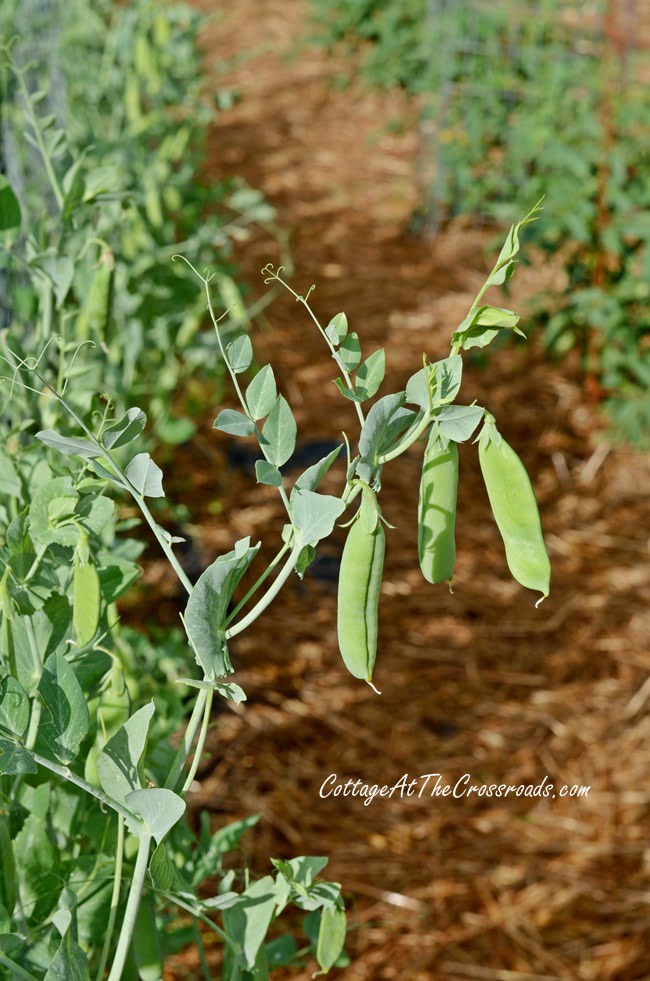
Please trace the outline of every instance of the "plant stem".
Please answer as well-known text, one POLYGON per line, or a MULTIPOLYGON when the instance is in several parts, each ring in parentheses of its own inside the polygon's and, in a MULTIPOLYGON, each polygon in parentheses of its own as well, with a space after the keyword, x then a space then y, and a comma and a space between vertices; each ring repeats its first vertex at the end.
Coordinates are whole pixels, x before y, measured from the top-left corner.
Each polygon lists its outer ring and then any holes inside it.
POLYGON ((34 111, 29 92, 25 83, 22 71, 14 64, 13 60, 9 59, 10 66, 18 82, 25 104, 25 111, 30 124, 33 130, 35 138, 59 211, 63 211, 64 203, 64 196, 53 168, 51 160, 46 148, 38 120, 34 111))
POLYGON ((254 622, 276 597, 293 570, 302 546, 294 545, 287 561, 269 589, 248 614, 226 631, 226 639, 238 635, 254 622))
POLYGON ((186 794, 194 780, 199 765, 205 742, 209 725, 214 692, 211 690, 204 690, 206 694, 202 724, 194 754, 193 761, 180 794, 186 794))
POLYGON ((233 620, 250 598, 262 584, 282 558, 286 552, 291 546, 286 542, 258 579, 252 586, 229 615, 226 620, 226 626, 233 620))
POLYGON ((165 788, 175 790, 180 775, 191 750, 192 745, 202 719, 208 692, 206 688, 201 688, 196 699, 192 713, 181 742, 177 751, 165 784, 165 788))
POLYGON ((145 880, 148 863, 151 840, 151 836, 147 834, 142 834, 139 840, 139 847, 123 920, 113 963, 107 981, 120 981, 130 946, 145 880))
POLYGON ((126 807, 72 772, 68 767, 55 763, 31 750, 31 754, 37 764, 38 764, 72 783, 104 804, 110 807, 133 824, 138 820, 126 807))
POLYGON ((24 979, 24 981, 36 981, 35 976, 26 971, 19 965, 15 963, 12 959, 5 955, 0 954, 0 964, 7 968, 10 972, 10 977, 17 979, 24 979))
POLYGON ((193 931, 204 981, 211 981, 212 977, 208 963, 204 946, 199 927, 199 922, 197 917, 193 915, 193 931))
POLYGON ((124 847, 124 820, 122 815, 118 815, 118 828, 114 880, 106 935, 97 973, 97 981, 102 981, 109 954, 119 904, 122 874, 124 847))
MULTIPOLYGON (((263 273, 267 274, 281 284, 287 291, 293 295, 297 302, 302 303, 323 337, 331 352, 333 357, 337 354, 335 348, 307 300, 306 298, 296 292, 279 274, 281 267, 275 273, 269 266, 262 270, 263 273)), ((350 374, 344 366, 337 361, 338 366, 344 378, 349 389, 354 390, 350 374)), ((358 403, 354 403, 358 418, 362 427, 365 420, 363 411, 358 403)))

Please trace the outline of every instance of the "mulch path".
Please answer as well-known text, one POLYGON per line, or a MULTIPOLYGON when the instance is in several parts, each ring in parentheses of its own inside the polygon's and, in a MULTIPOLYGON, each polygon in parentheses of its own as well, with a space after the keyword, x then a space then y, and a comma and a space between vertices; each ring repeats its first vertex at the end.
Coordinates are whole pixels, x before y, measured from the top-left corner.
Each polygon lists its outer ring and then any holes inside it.
MULTIPOLYGON (((344 531, 322 547, 323 557, 302 583, 294 579, 264 616, 231 647, 239 681, 250 699, 240 711, 224 710, 215 720, 190 806, 213 813, 215 826, 255 812, 263 818, 246 840, 245 860, 257 874, 267 873, 269 856, 329 855, 328 876, 342 883, 349 907, 348 979, 485 979, 489 981, 650 978, 650 945, 647 934, 648 871, 648 723, 647 644, 650 628, 649 514, 650 456, 606 446, 597 410, 587 403, 572 364, 549 365, 534 340, 498 349, 486 367, 468 357, 462 400, 487 405, 532 474, 553 566, 552 596, 537 610, 532 595, 512 582, 482 484, 474 445, 462 447, 455 593, 425 583, 417 565, 416 511, 421 448, 385 469, 382 511, 397 530, 388 534, 376 682, 383 696, 347 675, 338 655, 335 629, 336 565, 344 531), (587 799, 406 797, 372 801, 318 796, 320 784, 332 772, 378 785, 434 772, 453 785, 466 772, 476 784, 589 784, 587 799)), ((275 204, 295 268, 290 280, 301 292, 316 284, 312 305, 325 320, 344 309, 367 354, 383 345, 389 366, 384 391, 397 391, 420 364, 423 350, 433 360, 446 355, 450 330, 461 319, 493 260, 495 233, 457 222, 430 242, 409 234, 409 218, 415 206, 413 111, 399 94, 368 93, 358 81, 344 89, 333 83, 339 61, 300 43, 307 25, 303 0, 236 0, 205 33, 206 65, 228 65, 214 85, 233 85, 242 100, 216 117, 208 164, 214 176, 241 175, 275 204)), ((179 460, 173 493, 192 509, 194 531, 207 562, 245 533, 263 541, 263 555, 274 555, 284 518, 275 489, 256 486, 249 460, 235 468, 228 438, 211 430, 214 406, 185 464, 179 460)), ((257 359, 271 362, 298 419, 300 445, 337 441, 343 429, 354 438, 356 416, 331 383, 335 366, 302 309, 287 295, 277 296, 253 337, 257 359)), ((256 297, 264 291, 260 268, 283 260, 276 240, 261 232, 241 245, 237 260, 256 297)), ((559 274, 530 254, 533 265, 520 267, 509 304, 516 307, 559 274)), ((169 962, 166 979, 199 977, 193 951, 169 962)), ((277 976, 307 980, 316 968, 314 962, 277 976)), ((220 950, 211 934, 205 941, 217 977, 220 950)), ((160 568, 154 560, 146 570, 153 583, 160 568)))

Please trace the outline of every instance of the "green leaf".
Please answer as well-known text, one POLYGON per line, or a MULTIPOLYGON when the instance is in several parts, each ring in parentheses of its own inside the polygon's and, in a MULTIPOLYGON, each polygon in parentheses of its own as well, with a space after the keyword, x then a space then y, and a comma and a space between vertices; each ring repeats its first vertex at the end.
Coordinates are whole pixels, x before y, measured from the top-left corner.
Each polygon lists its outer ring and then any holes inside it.
POLYGON ((214 428, 228 434, 245 437, 253 435, 256 430, 255 424, 250 418, 240 411, 229 409, 225 409, 220 412, 213 425, 214 428))
POLYGON ((292 500, 296 491, 301 490, 315 491, 324 477, 338 457, 343 446, 342 443, 326 456, 310 467, 301 474, 296 481, 292 493, 292 500))
POLYGON ((328 858, 323 856, 299 856, 289 860, 272 859, 272 863, 293 886, 299 885, 309 888, 313 883, 316 877, 328 864, 328 858))
POLYGON ((250 367, 253 357, 253 350, 250 338, 247 334, 243 334, 231 342, 227 347, 226 351, 228 360, 233 371, 238 374, 245 371, 250 367))
POLYGON ((255 467, 257 482, 260 483, 277 487, 282 487, 282 477, 281 473, 276 467, 264 460, 256 460, 255 467))
POLYGON ((313 562, 316 556, 316 547, 310 544, 304 546, 299 553, 298 557, 295 564, 295 570, 300 579, 303 579, 307 569, 313 562))
POLYGON ((265 365, 254 377, 246 389, 245 398, 248 409, 251 415, 256 421, 266 417, 274 405, 277 397, 277 389, 274 374, 271 365, 265 365))
MULTIPOLYGON (((146 828, 159 845, 171 828, 179 821, 185 812, 186 805, 182 798, 169 789, 163 788, 150 788, 131 791, 125 798, 125 803, 129 810, 140 817, 146 828)), ((137 833, 137 826, 133 830, 137 833)))
POLYGON ((249 537, 237 542, 233 551, 219 557, 203 573, 195 585, 187 603, 184 615, 184 624, 197 661, 210 681, 229 674, 232 670, 225 642, 225 623, 228 607, 234 590, 248 568, 259 548, 259 544, 251 548, 249 537))
POLYGON ((110 797, 124 805, 127 794, 135 790, 142 789, 139 768, 146 745, 150 723, 155 710, 153 700, 132 715, 128 720, 106 744, 97 759, 97 771, 102 788, 110 797))
POLYGON ((488 306, 482 306, 471 312, 459 326, 452 336, 453 343, 461 343, 463 349, 469 349, 473 347, 483 347, 490 343, 501 329, 511 329, 521 334, 517 327, 520 318, 517 314, 510 310, 488 306))
POLYGON ((385 353, 382 348, 372 354, 369 358, 360 365, 355 380, 356 390, 362 401, 364 401, 374 396, 383 382, 385 374, 385 353))
POLYGON ((5 177, 0 174, 0 231, 6 231, 20 226, 22 219, 20 205, 17 197, 5 177))
POLYGON ((214 686, 215 690, 221 694, 225 699, 233 701, 235 704, 239 704, 247 700, 247 697, 243 689, 237 684, 233 682, 226 682, 222 683, 215 683, 214 686))
POLYGON ((64 934, 43 981, 89 981, 89 971, 87 957, 72 936, 72 926, 70 925, 64 934))
POLYGON ((296 529, 300 541, 303 545, 314 544, 331 534, 337 519, 345 509, 345 503, 339 498, 310 491, 298 489, 294 497, 291 508, 292 523, 296 529))
POLYGON ((48 715, 41 722, 39 729, 39 738, 55 758, 65 765, 73 761, 78 754, 81 743, 89 732, 89 714, 87 704, 80 685, 71 666, 61 654, 54 652, 45 663, 38 688, 48 715))
POLYGON ((328 973, 331 967, 335 965, 343 949, 346 935, 346 916, 345 911, 335 906, 323 908, 321 916, 316 955, 319 965, 324 973, 328 973))
POLYGON ((0 494, 7 497, 18 496, 21 494, 21 482, 17 471, 11 459, 4 453, 0 449, 0 494))
POLYGON ((333 356, 336 362, 343 368, 349 372, 355 370, 361 361, 361 348, 359 338, 357 333, 353 332, 346 337, 339 349, 333 356))
POLYGON ((163 891, 168 891, 173 887, 176 880, 176 869, 169 855, 164 842, 160 842, 155 849, 152 856, 149 867, 149 873, 151 877, 154 888, 163 891))
POLYGON ((23 746, 0 737, 0 775, 5 774, 37 773, 37 765, 30 752, 26 750, 23 746))
POLYGON ((55 504, 56 519, 50 509, 54 502, 62 499, 68 502, 76 501, 78 496, 72 486, 72 480, 68 477, 60 477, 49 481, 45 484, 34 494, 29 510, 29 528, 32 539, 43 545, 55 542, 62 545, 75 545, 79 536, 78 528, 68 525, 62 527, 57 527, 57 523, 62 514, 55 504))
POLYGON ((527 224, 537 219, 542 209, 543 197, 533 207, 529 213, 517 224, 512 226, 500 253, 494 268, 486 282, 486 286, 501 285, 511 277, 515 270, 515 263, 514 258, 520 250, 520 243, 519 236, 522 228, 527 224))
POLYGON ((436 414, 435 419, 443 439, 458 442, 463 442, 471 437, 483 417, 484 411, 482 407, 478 406, 446 405, 442 407, 436 414))
POLYGON ((367 462, 373 465, 391 439, 394 429, 393 424, 403 406, 406 398, 406 393, 397 393, 385 396, 376 402, 369 411, 363 426, 359 442, 359 450, 363 462, 367 462))
POLYGON ((279 395, 263 427, 260 442, 261 449, 269 463, 279 468, 287 462, 293 453, 295 447, 297 431, 296 423, 290 407, 284 396, 279 395))
POLYGON ((35 437, 48 446, 60 452, 65 455, 74 455, 86 459, 91 459, 102 456, 102 451, 95 446, 90 440, 83 438, 71 438, 62 436, 53 430, 45 430, 37 433, 35 437))
POLYGON ((447 358, 434 363, 430 367, 432 374, 431 383, 433 406, 453 401, 461 387, 463 362, 461 355, 452 355, 447 358))
POLYGON ((56 308, 60 309, 71 287, 74 275, 75 265, 71 257, 57 255, 53 249, 33 260, 32 265, 42 271, 53 284, 56 308))
POLYGON ((21 740, 24 736, 29 722, 30 712, 29 700, 23 688, 16 679, 7 675, 0 683, 0 729, 12 736, 16 736, 21 740))
POLYGON ((165 497, 162 485, 162 471, 153 461, 148 453, 142 453, 136 455, 130 462, 126 468, 125 475, 136 490, 144 497, 165 497))
POLYGON ((133 407, 117 422, 103 432, 102 437, 102 443, 109 450, 118 448, 130 442, 139 436, 146 426, 147 418, 144 412, 137 407, 133 407))
POLYGON ((341 312, 331 319, 325 330, 326 335, 333 345, 338 345, 346 337, 348 330, 348 321, 345 313, 341 312))
POLYGON ((238 904, 222 912, 225 931, 241 944, 248 969, 254 968, 258 952, 263 942, 272 918, 276 901, 273 877, 265 876, 251 884, 242 895, 238 904))
POLYGON ((360 404, 362 400, 361 396, 357 395, 352 389, 348 388, 340 378, 335 378, 333 382, 344 397, 353 402, 360 404))

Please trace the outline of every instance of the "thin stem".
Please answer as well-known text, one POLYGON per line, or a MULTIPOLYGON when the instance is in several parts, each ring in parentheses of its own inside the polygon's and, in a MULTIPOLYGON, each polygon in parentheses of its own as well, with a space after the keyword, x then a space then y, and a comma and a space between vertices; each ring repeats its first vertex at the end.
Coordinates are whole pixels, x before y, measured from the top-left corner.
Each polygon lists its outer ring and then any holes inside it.
POLYGON ((269 589, 248 614, 226 631, 226 639, 238 635, 254 622, 276 597, 293 570, 302 545, 294 545, 287 561, 269 589))
POLYGON ((121 886, 124 850, 124 820, 122 815, 118 815, 118 824, 115 867, 112 895, 106 935, 97 972, 97 981, 102 981, 109 954, 119 903, 121 886))
MULTIPOLYGON (((238 955, 241 953, 239 946, 216 924, 203 913, 181 899, 177 895, 168 893, 160 893, 164 898, 175 905, 189 913, 204 923, 220 936, 224 943, 228 946, 238 955)), ((108 981, 112 981, 109 977, 108 981)))
POLYGON ((290 547, 289 543, 285 543, 266 569, 245 595, 231 612, 226 620, 226 626, 232 621, 247 602, 268 577, 273 570, 277 565, 290 547))
POLYGON ((211 981, 212 977, 207 960, 205 949, 199 927, 199 922, 197 917, 193 915, 193 931, 204 981, 211 981))
MULTIPOLYGON (((334 357, 337 353, 335 348, 307 300, 306 298, 299 294, 279 275, 279 271, 273 271, 269 265, 262 272, 278 282, 299 302, 303 305, 320 332, 334 357)), ((350 374, 344 366, 337 361, 338 366, 346 382, 348 388, 354 390, 350 374)), ((362 427, 365 419, 363 411, 358 403, 354 403, 358 418, 362 427)))
MULTIPOLYGON (((251 415, 235 371, 232 367, 227 356, 219 328, 219 320, 216 316, 212 304, 209 284, 211 279, 202 277, 197 272, 191 264, 190 266, 204 283, 208 309, 217 338, 221 355, 229 373, 238 398, 245 415, 253 422, 258 441, 260 443, 261 432, 257 422, 251 415)), ((288 515, 291 519, 289 502, 284 488, 281 485, 278 490, 288 515)))
POLYGON ((188 792, 194 780, 200 761, 205 743, 210 720, 214 691, 203 689, 206 693, 202 724, 194 754, 192 763, 181 792, 183 795, 188 792))
POLYGON ((13 61, 9 59, 12 70, 17 78, 21 92, 25 102, 25 111, 34 134, 57 205, 60 211, 63 211, 64 203, 64 198, 62 190, 53 168, 52 163, 45 144, 38 120, 34 111, 29 92, 24 80, 23 73, 13 61))
POLYGON ((10 971, 10 976, 17 979, 24 979, 24 981, 37 981, 34 975, 28 972, 6 955, 0 954, 0 963, 10 971))
POLYGON ((69 768, 53 762, 32 750, 31 754, 36 763, 65 779, 69 781, 121 815, 133 824, 138 819, 126 807, 72 772, 69 768))
POLYGON ((143 834, 139 840, 139 847, 123 920, 113 963, 107 981, 120 981, 124 968, 132 938, 145 880, 148 864, 151 840, 151 836, 143 834))
POLYGON ((165 784, 165 788, 175 790, 179 778, 191 750, 192 745, 203 716, 204 708, 208 693, 208 689, 200 688, 194 707, 180 745, 177 751, 165 784))

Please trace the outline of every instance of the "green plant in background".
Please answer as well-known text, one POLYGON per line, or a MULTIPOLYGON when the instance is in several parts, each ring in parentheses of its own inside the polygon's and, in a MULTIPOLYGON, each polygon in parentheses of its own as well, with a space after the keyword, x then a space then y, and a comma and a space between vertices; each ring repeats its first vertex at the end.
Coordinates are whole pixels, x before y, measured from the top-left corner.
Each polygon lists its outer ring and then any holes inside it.
POLYGON ((202 388, 188 389, 184 406, 174 396, 183 381, 214 376, 219 353, 202 327, 203 311, 185 280, 168 260, 179 246, 216 269, 221 300, 230 310, 230 327, 239 331, 251 318, 233 276, 232 244, 247 237, 252 222, 272 223, 273 211, 260 194, 235 179, 208 182, 201 174, 208 130, 221 103, 232 95, 226 91, 206 99, 198 38, 202 17, 185 6, 168 6, 142 0, 127 5, 81 0, 9 3, 0 16, 5 36, 25 31, 12 45, 2 83, 2 139, 5 171, 17 193, 30 236, 23 238, 23 252, 0 253, 0 274, 6 284, 5 322, 14 315, 20 325, 20 351, 41 349, 47 331, 57 332, 69 346, 91 338, 109 355, 106 365, 85 365, 121 406, 144 400, 155 436, 174 444, 190 437, 195 427, 190 417, 203 399, 202 388), (50 318, 39 317, 39 310, 49 285, 50 318), (46 53, 34 48, 37 30, 50 45, 46 53), (39 266, 39 289, 30 289, 28 278, 39 266))
POLYGON ((577 350, 592 392, 605 402, 615 435, 647 446, 650 429, 650 361, 648 303, 650 296, 650 98, 647 85, 648 52, 638 48, 633 18, 623 24, 621 6, 607 0, 590 3, 543 0, 485 2, 481 0, 361 0, 312 0, 317 38, 330 47, 342 43, 361 50, 361 71, 370 84, 381 87, 401 86, 420 106, 419 178, 421 197, 417 226, 434 232, 449 215, 464 213, 499 222, 513 220, 512 203, 547 196, 547 213, 533 233, 533 240, 550 254, 562 249, 567 285, 559 294, 538 296, 536 307, 548 352, 560 357, 577 350))
MULTIPOLYGON (((339 457, 342 445, 305 471, 289 488, 282 470, 293 454, 298 436, 294 416, 268 364, 250 378, 254 350, 247 333, 226 341, 214 312, 210 277, 200 275, 218 348, 242 408, 223 410, 214 422, 216 430, 257 441, 261 454, 255 466, 258 482, 276 487, 288 516, 278 553, 239 599, 260 547, 244 537, 192 582, 173 551, 178 541, 164 529, 149 503, 164 497, 163 474, 146 450, 134 451, 148 420, 140 407, 83 414, 93 400, 92 375, 69 372, 76 351, 25 358, 4 346, 5 382, 25 415, 6 430, 0 494, 2 580, 0 584, 0 834, 4 845, 0 905, 0 965, 14 977, 39 979, 120 977, 161 978, 164 957, 191 941, 198 945, 204 978, 211 977, 198 928, 212 930, 223 943, 222 977, 228 981, 266 978, 275 966, 300 963, 311 953, 323 972, 344 964, 346 918, 339 885, 317 878, 328 860, 314 856, 274 861, 274 874, 259 877, 224 869, 223 854, 235 847, 254 818, 211 832, 204 815, 198 837, 185 821, 186 799, 202 756, 215 696, 241 703, 246 695, 232 677, 229 643, 262 615, 294 572, 303 577, 320 543, 361 494, 346 546, 350 560, 342 562, 340 596, 354 598, 338 612, 342 655, 354 674, 371 681, 377 631, 377 597, 384 549, 373 546, 370 563, 359 553, 357 537, 376 536, 381 520, 378 501, 383 468, 420 440, 434 438, 443 446, 468 440, 483 419, 481 446, 506 446, 484 408, 455 404, 462 380, 462 352, 489 344, 503 331, 518 329, 516 314, 481 302, 488 287, 502 285, 514 272, 521 228, 536 215, 536 208, 509 234, 496 264, 465 319, 453 334, 450 355, 415 372, 403 392, 384 395, 364 410, 384 382, 384 351, 362 358, 360 342, 341 312, 323 328, 311 307, 270 265, 265 268, 266 283, 287 287, 313 318, 340 370, 339 389, 354 404, 361 429, 355 456, 349 444, 341 494, 322 494, 318 488, 339 457), (182 657, 158 659, 155 647, 121 629, 115 603, 136 576, 137 542, 122 538, 111 493, 133 500, 188 596, 182 618, 186 639, 185 675, 177 673, 182 657), (304 912, 309 949, 298 951, 290 934, 265 941, 270 926, 290 903, 304 912), (352 621, 363 605, 364 636, 352 621), (175 751, 169 738, 178 727, 183 732, 175 751), (186 704, 174 692, 177 687, 191 694, 186 704), (56 427, 39 428, 43 418, 56 420, 56 427)), ((548 593, 548 575, 532 580, 521 573, 533 546, 543 566, 536 502, 529 487, 518 495, 524 518, 513 525, 496 482, 483 468, 513 575, 530 587, 548 593)), ((3 213, 6 233, 21 219, 13 202, 3 213)), ((509 449, 506 466, 523 472, 509 449)))

